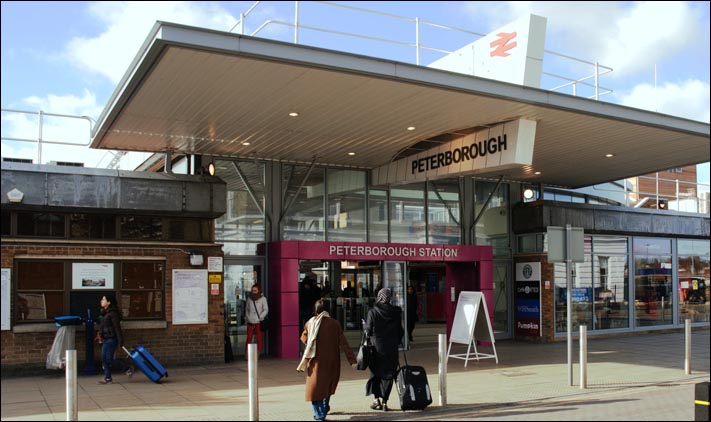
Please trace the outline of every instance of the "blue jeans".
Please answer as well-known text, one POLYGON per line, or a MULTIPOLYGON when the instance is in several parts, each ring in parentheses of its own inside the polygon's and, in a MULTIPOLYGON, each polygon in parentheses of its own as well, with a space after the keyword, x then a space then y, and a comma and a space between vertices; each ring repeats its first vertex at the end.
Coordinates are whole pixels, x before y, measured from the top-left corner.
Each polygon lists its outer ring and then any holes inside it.
POLYGON ((123 369, 121 370, 126 372, 129 368, 129 366, 119 360, 114 359, 114 355, 118 345, 116 338, 111 338, 107 339, 103 339, 102 346, 101 357, 102 355, 102 364, 104 371, 104 379, 111 379, 111 366, 116 365, 123 369))
POLYGON ((327 413, 327 408, 329 408, 330 396, 328 396, 322 400, 312 401, 312 406, 314 411, 314 415, 315 419, 320 420, 325 420, 327 413))

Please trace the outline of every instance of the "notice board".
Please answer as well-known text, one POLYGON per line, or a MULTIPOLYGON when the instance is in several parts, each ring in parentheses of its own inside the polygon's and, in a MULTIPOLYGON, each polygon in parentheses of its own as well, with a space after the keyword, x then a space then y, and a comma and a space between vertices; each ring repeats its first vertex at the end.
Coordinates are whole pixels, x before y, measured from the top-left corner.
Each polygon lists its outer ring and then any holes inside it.
POLYGON ((173 269, 173 305, 172 309, 173 319, 172 323, 175 325, 182 324, 208 324, 208 270, 173 269))

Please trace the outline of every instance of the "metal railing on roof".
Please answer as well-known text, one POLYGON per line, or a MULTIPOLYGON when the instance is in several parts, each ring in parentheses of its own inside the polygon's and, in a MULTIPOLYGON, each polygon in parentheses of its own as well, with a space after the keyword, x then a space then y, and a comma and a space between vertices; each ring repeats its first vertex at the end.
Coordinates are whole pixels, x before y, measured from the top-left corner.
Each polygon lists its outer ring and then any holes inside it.
MULTIPOLYGON (((301 13, 299 4, 306 2, 294 1, 294 21, 290 22, 276 19, 268 19, 248 35, 255 36, 271 25, 278 25, 292 27, 294 31, 293 42, 299 44, 300 31, 305 30, 349 37, 358 39, 414 48, 415 52, 414 64, 421 65, 421 54, 423 50, 444 54, 450 54, 454 52, 447 49, 439 48, 424 44, 422 38, 422 27, 426 26, 466 34, 475 37, 470 42, 486 35, 484 34, 448 25, 431 22, 415 17, 408 17, 347 5, 324 1, 307 2, 317 4, 360 12, 372 15, 377 15, 401 21, 414 23, 414 42, 406 42, 369 35, 330 29, 301 24, 301 13)), ((600 77, 614 70, 610 67, 548 50, 544 50, 544 54, 583 64, 592 67, 592 74, 578 78, 573 78, 542 70, 542 75, 564 82, 551 88, 544 88, 553 91, 560 91, 568 87, 572 90, 571 95, 578 96, 580 86, 592 89, 593 94, 585 97, 597 100, 604 95, 611 94, 613 90, 600 85, 600 77)), ((229 31, 244 34, 246 30, 245 23, 246 17, 255 10, 262 1, 255 1, 246 12, 240 14, 239 20, 229 31)), ((546 65, 545 56, 542 65, 546 65)), ((368 28, 367 24, 362 26, 368 28)))
MULTIPOLYGON (((18 110, 14 109, 2 108, 2 113, 10 113, 13 115, 23 115, 38 116, 35 122, 29 122, 37 125, 33 132, 38 134, 36 138, 23 137, 13 136, 6 136, 5 131, 5 123, 6 119, 3 115, 2 135, 0 137, 3 141, 25 142, 37 144, 37 163, 42 165, 42 147, 47 144, 71 146, 76 147, 88 147, 91 142, 91 135, 95 121, 92 117, 84 116, 54 113, 49 113, 41 110, 37 111, 18 110), (53 117, 65 119, 72 119, 85 120, 88 124, 85 141, 71 142, 47 139, 45 124, 47 126, 46 117, 53 117)), ((111 169, 116 167, 121 159, 127 153, 123 151, 106 151, 113 154, 112 159, 106 168, 111 169)), ((81 139, 85 137, 81 134, 75 136, 73 132, 71 136, 81 139)))

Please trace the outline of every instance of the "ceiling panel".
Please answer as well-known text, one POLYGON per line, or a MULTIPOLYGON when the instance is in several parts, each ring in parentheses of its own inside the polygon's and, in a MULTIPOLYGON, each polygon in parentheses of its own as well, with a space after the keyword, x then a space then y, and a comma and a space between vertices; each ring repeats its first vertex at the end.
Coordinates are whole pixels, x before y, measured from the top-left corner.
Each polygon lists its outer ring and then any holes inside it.
MULTIPOLYGON (((371 169, 390 162, 400 153, 422 141, 444 134, 519 118, 538 121, 532 165, 506 173, 506 179, 573 187, 585 186, 709 160, 708 124, 706 134, 599 115, 582 110, 564 109, 524 100, 439 85, 416 83, 406 80, 296 63, 275 57, 270 60, 243 54, 230 54, 193 47, 167 45, 130 92, 125 94, 125 103, 94 143, 101 148, 157 152, 169 150, 182 153, 303 162, 371 169), (298 111, 299 117, 288 117, 290 111, 298 111), (604 157, 606 153, 616 154, 611 160, 604 157)), ((509 89, 508 84, 501 84, 502 90, 509 89)))

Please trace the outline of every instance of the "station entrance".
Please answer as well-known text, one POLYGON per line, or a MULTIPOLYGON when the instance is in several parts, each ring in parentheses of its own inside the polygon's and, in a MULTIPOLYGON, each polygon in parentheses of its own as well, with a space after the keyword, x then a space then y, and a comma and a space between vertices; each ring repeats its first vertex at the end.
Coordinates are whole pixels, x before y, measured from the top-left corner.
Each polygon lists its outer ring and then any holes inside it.
MULTIPOLYGON (((270 311, 278 324, 278 329, 269 333, 276 357, 297 358, 302 347, 298 340, 304 324, 313 314, 313 305, 316 300, 323 299, 331 316, 340 322, 352 346, 356 346, 368 311, 373 305, 380 289, 386 287, 392 290, 392 303, 403 310, 403 327, 407 328, 408 316, 416 316, 419 323, 445 323, 449 332, 456 307, 456 299, 461 290, 480 291, 491 301, 493 297, 492 249, 488 246, 400 244, 290 241, 268 243, 265 252, 269 269, 270 311), (412 288, 408 296, 408 287, 412 288)), ((410 346, 407 334, 401 342, 406 347, 410 346)))

